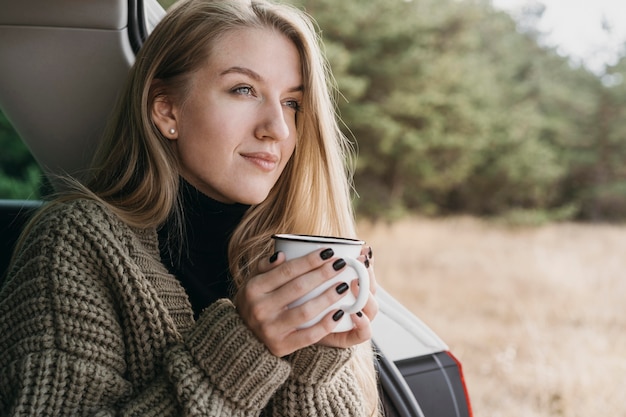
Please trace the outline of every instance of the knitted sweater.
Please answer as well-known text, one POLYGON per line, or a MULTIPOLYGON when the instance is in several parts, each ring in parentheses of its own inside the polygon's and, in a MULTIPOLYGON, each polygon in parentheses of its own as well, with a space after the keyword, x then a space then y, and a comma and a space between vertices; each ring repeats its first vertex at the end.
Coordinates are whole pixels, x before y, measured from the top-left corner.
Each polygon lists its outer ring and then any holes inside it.
POLYGON ((176 278, 168 273, 160 261, 156 230, 131 229, 105 208, 89 199, 52 206, 30 231, 0 293, 0 416, 180 416, 251 416, 259 414, 281 416, 342 416, 363 415, 363 396, 347 363, 354 351, 312 345, 284 358, 275 357, 247 328, 229 300, 223 299, 211 304, 195 322, 187 295, 176 278))

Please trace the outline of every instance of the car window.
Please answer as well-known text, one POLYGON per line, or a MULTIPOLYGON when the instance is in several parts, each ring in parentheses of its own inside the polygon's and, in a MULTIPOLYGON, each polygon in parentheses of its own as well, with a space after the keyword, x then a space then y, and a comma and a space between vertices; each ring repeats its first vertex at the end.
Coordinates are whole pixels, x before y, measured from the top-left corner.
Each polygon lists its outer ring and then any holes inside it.
POLYGON ((40 199, 45 192, 45 186, 42 171, 30 152, 17 133, 5 115, 0 110, 0 149, 3 149, 0 153, 0 199, 28 199, 33 200, 40 199))

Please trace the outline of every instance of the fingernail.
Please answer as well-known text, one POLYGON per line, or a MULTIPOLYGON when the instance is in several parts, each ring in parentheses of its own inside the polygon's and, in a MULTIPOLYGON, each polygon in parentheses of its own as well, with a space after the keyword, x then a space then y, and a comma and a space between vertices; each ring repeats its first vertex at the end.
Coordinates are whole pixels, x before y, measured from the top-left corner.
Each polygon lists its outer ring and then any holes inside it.
POLYGON ((326 260, 330 258, 334 255, 334 251, 330 248, 328 248, 321 252, 320 255, 321 259, 326 260))
POLYGON ((368 259, 366 258, 364 262, 365 267, 368 268, 370 267, 370 263, 368 259))
POLYGON ((270 264, 271 263, 273 263, 277 260, 279 253, 277 250, 269 259, 270 264))
POLYGON ((337 271, 343 268, 346 264, 345 260, 343 259, 339 259, 332 264, 334 270, 337 271))
POLYGON ((332 317, 334 321, 339 321, 343 316, 344 315, 344 311, 342 310, 338 310, 332 317))
POLYGON ((340 283, 336 288, 336 290, 338 294, 342 294, 348 290, 349 289, 349 285, 346 283, 340 283))
POLYGON ((363 315, 364 314, 360 311, 355 314, 359 317, 362 317, 363 315))
POLYGON ((371 247, 370 245, 368 252, 368 257, 371 259, 373 255, 373 252, 371 247))

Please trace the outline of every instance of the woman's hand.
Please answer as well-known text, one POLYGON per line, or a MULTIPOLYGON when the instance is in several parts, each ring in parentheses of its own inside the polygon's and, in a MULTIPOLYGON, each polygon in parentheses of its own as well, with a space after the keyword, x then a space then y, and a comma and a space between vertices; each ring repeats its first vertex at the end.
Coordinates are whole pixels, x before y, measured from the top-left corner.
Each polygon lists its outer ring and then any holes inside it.
MULTIPOLYGON (((376 292, 376 280, 374 270, 374 264, 372 248, 368 246, 363 246, 359 260, 363 262, 368 271, 370 280, 370 297, 361 312, 351 315, 352 322, 354 323, 354 328, 349 331, 338 333, 330 333, 318 343, 328 346, 346 348, 359 344, 371 339, 372 335, 370 324, 379 311, 378 304, 374 296, 376 292)), ((355 297, 358 291, 357 280, 351 284, 355 297)))
POLYGON ((338 274, 346 267, 342 259, 334 258, 331 249, 316 251, 302 257, 287 261, 284 254, 279 252, 259 265, 259 274, 253 277, 239 289, 235 296, 234 303, 242 319, 260 341, 264 343, 274 355, 281 357, 318 342, 332 331, 337 323, 333 316, 338 320, 336 311, 329 313, 318 323, 306 329, 298 329, 297 327, 315 318, 328 307, 343 297, 343 288, 338 290, 341 284, 331 287, 318 296, 296 307, 288 308, 290 304, 338 274))

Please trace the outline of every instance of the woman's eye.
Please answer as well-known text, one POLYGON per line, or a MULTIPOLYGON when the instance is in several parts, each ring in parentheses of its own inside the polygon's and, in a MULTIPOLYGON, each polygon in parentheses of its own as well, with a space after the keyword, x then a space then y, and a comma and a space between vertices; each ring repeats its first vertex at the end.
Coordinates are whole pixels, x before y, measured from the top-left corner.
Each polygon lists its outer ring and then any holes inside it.
POLYGON ((232 91, 237 94, 244 95, 251 95, 253 94, 253 90, 252 87, 248 86, 241 86, 234 88, 232 91))
POLYGON ((301 106, 299 102, 296 100, 289 100, 285 102, 285 106, 289 107, 296 111, 297 112, 301 110, 301 106))

